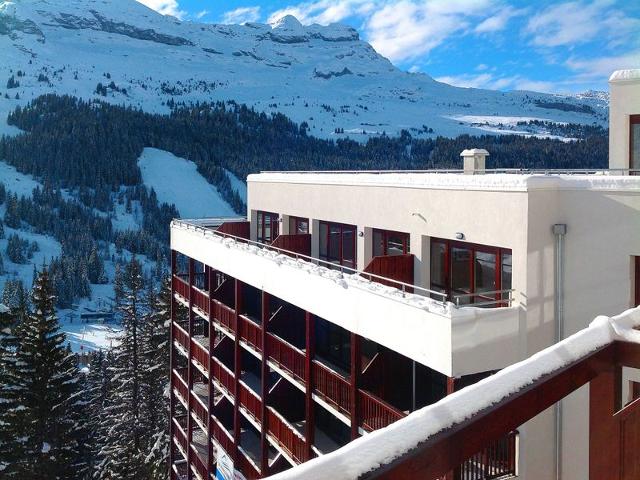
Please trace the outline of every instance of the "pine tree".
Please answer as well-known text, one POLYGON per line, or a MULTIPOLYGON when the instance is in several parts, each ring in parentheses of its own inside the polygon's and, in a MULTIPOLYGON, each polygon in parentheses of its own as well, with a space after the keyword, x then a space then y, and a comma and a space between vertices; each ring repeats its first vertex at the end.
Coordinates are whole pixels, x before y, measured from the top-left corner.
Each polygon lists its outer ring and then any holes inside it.
POLYGON ((16 439, 20 439, 19 459, 7 468, 9 477, 34 479, 74 479, 81 466, 81 426, 82 422, 77 369, 75 358, 65 347, 65 336, 59 330, 48 272, 44 269, 38 277, 32 291, 33 312, 26 315, 18 329, 18 342, 15 355, 16 361, 10 366, 9 379, 14 398, 19 405, 7 418, 16 439))
POLYGON ((16 370, 15 360, 15 351, 18 340, 15 334, 17 326, 17 319, 5 305, 0 305, 0 403, 1 407, 0 412, 0 478, 16 478, 15 474, 11 475, 9 471, 10 465, 14 464, 19 457, 21 449, 10 418, 14 415, 19 405, 19 401, 14 394, 13 386, 14 382, 12 375, 16 370))

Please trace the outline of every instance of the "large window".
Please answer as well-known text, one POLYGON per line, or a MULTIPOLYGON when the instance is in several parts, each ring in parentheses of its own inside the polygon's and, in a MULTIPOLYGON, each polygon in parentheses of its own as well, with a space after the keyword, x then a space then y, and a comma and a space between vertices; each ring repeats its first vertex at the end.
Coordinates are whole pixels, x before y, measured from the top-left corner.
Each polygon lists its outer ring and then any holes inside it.
POLYGON ((279 218, 278 214, 269 212, 259 211, 257 213, 257 241, 266 244, 271 244, 279 234, 279 218))
POLYGON ((289 219, 289 234, 309 234, 309 222, 308 218, 297 217, 291 216, 289 219))
MULTIPOLYGON (((630 149, 629 168, 633 170, 640 170, 640 115, 630 115, 630 149)), ((637 171, 631 174, 639 174, 637 171)))
POLYGON ((509 290, 512 284, 512 257, 511 250, 497 247, 434 238, 431 242, 431 289, 446 294, 448 300, 462 304, 491 302, 508 298, 508 293, 495 293, 496 291, 509 290))
POLYGON ((319 223, 320 251, 320 259, 329 261, 334 264, 354 268, 356 267, 356 226, 322 221, 319 223))
POLYGON ((373 256, 388 256, 408 254, 410 249, 409 244, 409 233, 377 229, 373 229, 373 239, 372 237, 373 247, 372 252, 373 256))

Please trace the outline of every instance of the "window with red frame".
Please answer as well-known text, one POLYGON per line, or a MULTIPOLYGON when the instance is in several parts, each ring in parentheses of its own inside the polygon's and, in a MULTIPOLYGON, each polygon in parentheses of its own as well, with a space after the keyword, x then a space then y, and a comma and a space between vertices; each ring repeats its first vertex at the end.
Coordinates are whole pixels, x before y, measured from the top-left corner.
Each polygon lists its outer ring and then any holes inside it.
POLYGON ((340 265, 354 269, 356 268, 356 226, 344 224, 321 221, 319 225, 320 255, 320 259, 328 261, 336 265, 340 265))
MULTIPOLYGON (((511 289, 512 281, 512 253, 510 249, 443 239, 433 238, 431 242, 431 260, 430 264, 431 278, 431 289, 446 294, 448 300, 456 302, 456 296, 459 304, 479 303, 507 299, 509 293, 490 293, 498 291, 511 289)), ((502 305, 499 303, 488 306, 502 305)))
MULTIPOLYGON (((632 170, 640 170, 640 115, 631 115, 630 118, 629 161, 629 168, 632 170)), ((633 172, 630 174, 638 175, 640 172, 633 172)))
POLYGON ((261 211, 257 211, 257 241, 261 243, 271 244, 279 234, 279 215, 275 213, 261 211))
POLYGON ((410 253, 410 248, 409 243, 410 237, 408 233, 378 229, 374 229, 372 239, 373 245, 372 254, 374 257, 379 256, 386 256, 401 255, 410 253))
POLYGON ((297 217, 291 216, 289 219, 289 234, 309 234, 309 223, 308 218, 297 217))

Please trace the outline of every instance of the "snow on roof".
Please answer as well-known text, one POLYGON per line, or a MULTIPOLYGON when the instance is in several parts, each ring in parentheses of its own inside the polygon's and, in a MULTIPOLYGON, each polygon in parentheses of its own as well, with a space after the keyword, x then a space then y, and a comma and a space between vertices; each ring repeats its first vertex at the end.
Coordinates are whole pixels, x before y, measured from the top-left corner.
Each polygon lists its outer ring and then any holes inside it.
POLYGON ((625 69, 623 70, 618 70, 612 73, 609 79, 609 82, 623 82, 636 81, 640 81, 640 69, 625 69))
POLYGON ((308 184, 394 187, 428 189, 463 190, 509 191, 554 190, 560 189, 567 190, 580 189, 618 191, 640 191, 640 176, 614 175, 604 171, 598 174, 555 174, 521 173, 488 173, 480 175, 464 175, 460 173, 416 172, 408 171, 387 173, 383 172, 344 172, 333 172, 329 173, 317 172, 265 172, 248 176, 246 182, 308 184))
POLYGON ((586 328, 558 343, 473 385, 459 391, 434 404, 418 410, 387 427, 364 436, 329 454, 322 456, 269 478, 275 480, 303 479, 308 480, 319 480, 341 478, 356 478, 392 461, 439 432, 463 421, 526 387, 542 377, 586 356, 590 353, 617 340, 636 343, 640 343, 640 331, 633 329, 640 326, 640 306, 613 317, 599 316, 586 328))

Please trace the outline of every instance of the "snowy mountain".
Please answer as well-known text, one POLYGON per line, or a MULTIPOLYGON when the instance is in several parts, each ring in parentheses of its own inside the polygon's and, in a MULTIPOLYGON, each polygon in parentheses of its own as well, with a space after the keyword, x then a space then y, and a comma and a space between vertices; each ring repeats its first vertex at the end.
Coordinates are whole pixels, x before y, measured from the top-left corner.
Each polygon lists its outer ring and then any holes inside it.
MULTIPOLYGON (((231 100, 251 105, 262 112, 280 111, 297 122, 308 122, 312 135, 331 138, 345 136, 362 139, 385 132, 391 135, 408 128, 414 136, 453 136, 463 133, 501 132, 505 117, 510 124, 536 119, 561 122, 606 124, 607 100, 597 95, 565 97, 529 92, 505 92, 455 87, 435 81, 428 75, 402 72, 361 39, 354 29, 342 25, 304 26, 290 15, 273 24, 219 25, 180 21, 173 17, 163 16, 133 0, 14 0, 0 2, 0 133, 16 133, 4 120, 7 112, 45 92, 66 93, 86 98, 94 97, 131 105, 153 112, 168 112, 167 101, 184 102, 231 100)), ((514 133, 514 128, 507 128, 504 133, 514 133)))

